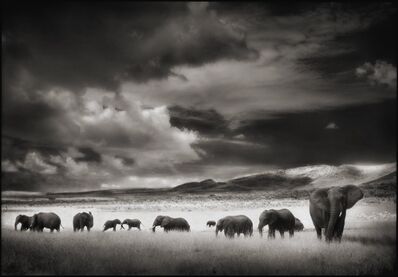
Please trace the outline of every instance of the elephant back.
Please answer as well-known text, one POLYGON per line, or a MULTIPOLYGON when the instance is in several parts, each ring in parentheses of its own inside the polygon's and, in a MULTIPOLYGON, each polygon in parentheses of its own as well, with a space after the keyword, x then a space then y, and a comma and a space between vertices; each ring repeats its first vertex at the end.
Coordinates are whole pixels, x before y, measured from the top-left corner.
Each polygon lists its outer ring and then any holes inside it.
POLYGON ((179 229, 186 230, 190 230, 190 226, 186 219, 182 218, 177 218, 175 219, 176 223, 176 227, 179 229))
POLYGON ((61 220, 57 214, 53 213, 38 213, 36 218, 37 224, 38 225, 42 227, 49 228, 59 228, 60 224, 61 224, 61 220))

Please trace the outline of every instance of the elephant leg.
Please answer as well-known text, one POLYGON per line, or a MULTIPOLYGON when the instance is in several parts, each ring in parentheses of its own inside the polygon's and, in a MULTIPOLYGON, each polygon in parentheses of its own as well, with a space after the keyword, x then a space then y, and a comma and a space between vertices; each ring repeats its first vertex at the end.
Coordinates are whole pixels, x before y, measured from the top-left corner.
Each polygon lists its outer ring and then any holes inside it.
POLYGON ((54 230, 52 227, 50 230, 51 234, 54 230))
POLYGON ((87 231, 90 232, 90 227, 87 227, 87 231))
POLYGON ((228 238, 233 238, 234 234, 232 232, 232 235, 230 230, 226 228, 225 230, 224 228, 224 235, 228 238))
POLYGON ((317 237, 320 241, 322 238, 322 229, 320 227, 316 226, 315 227, 317 235, 317 237))
POLYGON ((291 239, 294 235, 294 229, 290 229, 289 232, 289 236, 291 239))
POLYGON ((129 226, 128 230, 131 230, 132 227, 129 226))
POLYGON ((284 238, 284 231, 280 230, 279 233, 280 231, 281 238, 284 238))
POLYGON ((275 238, 275 230, 270 228, 269 229, 268 234, 268 238, 272 238, 270 239, 275 238))
POLYGON ((114 226, 113 229, 113 231, 116 231, 116 226, 114 226))
POLYGON ((59 227, 56 229, 58 233, 59 231, 60 233, 60 227, 59 227))
POLYGON ((346 215, 345 211, 343 211, 341 216, 339 217, 337 222, 335 231, 335 235, 334 235, 336 240, 340 242, 343 233, 345 221, 345 217, 346 215))

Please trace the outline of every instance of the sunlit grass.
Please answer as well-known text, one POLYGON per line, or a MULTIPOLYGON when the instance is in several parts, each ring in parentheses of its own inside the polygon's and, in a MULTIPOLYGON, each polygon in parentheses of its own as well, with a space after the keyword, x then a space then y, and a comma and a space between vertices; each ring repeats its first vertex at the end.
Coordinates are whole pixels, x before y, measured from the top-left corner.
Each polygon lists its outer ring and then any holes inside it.
POLYGON ((65 231, 58 233, 43 233, 15 232, 8 229, 2 229, 2 274, 9 274, 206 274, 382 274, 394 272, 395 252, 395 226, 385 225, 378 228, 370 228, 345 231, 342 243, 329 244, 317 240, 314 231, 296 233, 294 238, 268 240, 266 237, 260 238, 257 233, 251 238, 226 239, 223 235, 216 238, 213 232, 169 233, 158 232, 154 234, 148 231, 120 232, 106 232, 74 233, 65 231))

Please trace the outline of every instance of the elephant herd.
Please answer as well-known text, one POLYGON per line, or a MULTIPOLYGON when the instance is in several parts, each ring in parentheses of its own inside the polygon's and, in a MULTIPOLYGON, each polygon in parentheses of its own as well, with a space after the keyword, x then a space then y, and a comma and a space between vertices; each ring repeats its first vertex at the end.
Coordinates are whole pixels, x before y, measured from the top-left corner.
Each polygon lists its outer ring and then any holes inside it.
MULTIPOLYGON (((318 189, 311 193, 309 199, 309 212, 317 234, 318 239, 322 239, 322 227, 327 242, 333 241, 331 240, 341 241, 343 231, 345 222, 346 210, 352 208, 363 196, 361 189, 354 185, 345 185, 347 186, 324 188, 318 189)), ((262 212, 259 217, 258 230, 261 237, 263 234, 263 228, 268 224, 268 238, 275 238, 275 231, 279 232, 283 239, 285 231, 289 233, 289 237, 293 237, 295 231, 301 231, 305 228, 301 221, 297 218, 287 209, 269 209, 262 212)), ((226 237, 232 238, 236 235, 242 234, 246 237, 253 235, 253 223, 246 215, 236 215, 223 217, 216 222, 212 220, 205 223, 209 227, 215 226, 215 233, 217 237, 219 232, 223 232, 226 237)), ((48 228, 52 232, 55 230, 60 231, 61 223, 59 216, 54 213, 37 213, 31 217, 24 215, 17 215, 15 222, 15 230, 17 230, 17 224, 21 224, 20 231, 28 230, 42 232, 44 228, 48 228)), ((176 218, 168 216, 160 215, 155 218, 151 228, 154 233, 157 226, 164 229, 165 232, 173 231, 190 231, 190 226, 186 219, 180 217, 176 218)), ((86 226, 88 232, 93 227, 94 223, 93 215, 89 211, 76 214, 73 218, 73 231, 83 231, 86 226)), ((110 229, 116 230, 116 225, 121 225, 120 229, 124 229, 123 225, 127 225, 129 230, 134 227, 141 231, 142 222, 138 219, 125 219, 122 223, 119 219, 107 220, 103 226, 103 231, 110 229)))

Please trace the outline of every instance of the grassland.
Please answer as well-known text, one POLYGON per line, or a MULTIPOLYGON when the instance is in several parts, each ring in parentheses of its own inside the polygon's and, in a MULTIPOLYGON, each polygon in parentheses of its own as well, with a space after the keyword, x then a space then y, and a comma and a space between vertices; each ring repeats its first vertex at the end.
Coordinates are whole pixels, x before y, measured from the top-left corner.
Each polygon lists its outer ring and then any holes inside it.
POLYGON ((65 231, 58 233, 42 233, 18 232, 8 229, 2 229, 2 274, 334 274, 348 274, 352 275, 365 274, 393 274, 396 270, 395 223, 363 227, 362 228, 345 230, 342 243, 327 244, 323 241, 318 241, 313 230, 298 233, 292 238, 269 240, 265 237, 261 239, 257 233, 251 238, 242 238, 228 239, 223 236, 216 238, 213 232, 165 233, 161 231, 154 234, 148 231, 112 232, 104 232, 76 233, 65 231))

